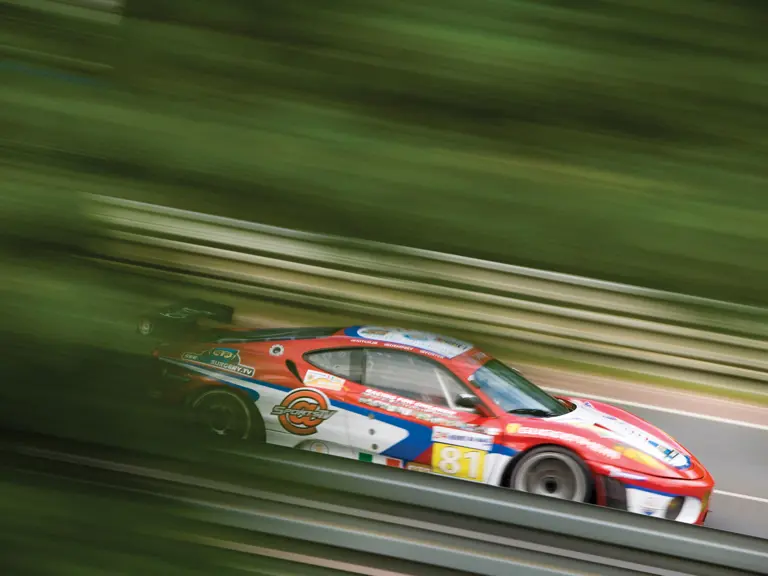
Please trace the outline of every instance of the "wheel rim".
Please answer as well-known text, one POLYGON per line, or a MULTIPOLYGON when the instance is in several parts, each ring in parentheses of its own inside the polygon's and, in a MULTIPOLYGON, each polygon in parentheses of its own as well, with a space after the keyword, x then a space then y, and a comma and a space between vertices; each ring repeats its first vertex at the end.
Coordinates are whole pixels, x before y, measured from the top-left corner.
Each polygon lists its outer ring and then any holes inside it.
POLYGON ((194 409, 196 416, 196 422, 209 434, 224 438, 235 438, 244 439, 248 436, 251 424, 250 417, 241 401, 228 394, 203 395, 195 404, 194 409))
POLYGON ((517 490, 560 499, 582 501, 586 500, 587 484, 583 471, 577 462, 570 456, 556 452, 543 452, 533 455, 521 463, 515 473, 513 488, 517 490))

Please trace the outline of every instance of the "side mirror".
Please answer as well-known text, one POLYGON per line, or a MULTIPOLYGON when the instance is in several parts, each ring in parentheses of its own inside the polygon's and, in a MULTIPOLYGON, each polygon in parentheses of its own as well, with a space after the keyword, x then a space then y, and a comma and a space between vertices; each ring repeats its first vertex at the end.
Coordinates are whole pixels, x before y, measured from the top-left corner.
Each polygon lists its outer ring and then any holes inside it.
POLYGON ((456 396, 455 403, 458 407, 476 409, 481 403, 480 399, 476 395, 467 393, 461 393, 456 396))

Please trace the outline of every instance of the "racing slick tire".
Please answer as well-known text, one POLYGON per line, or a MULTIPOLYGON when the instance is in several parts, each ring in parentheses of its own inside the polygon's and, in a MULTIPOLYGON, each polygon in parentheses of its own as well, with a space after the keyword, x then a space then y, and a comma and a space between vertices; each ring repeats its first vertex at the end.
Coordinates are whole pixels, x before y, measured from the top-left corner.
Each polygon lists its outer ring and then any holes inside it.
POLYGON ((192 423, 197 433, 208 442, 230 444, 246 441, 252 441, 261 442, 265 441, 265 428, 261 416, 257 411, 250 408, 247 402, 234 392, 224 389, 207 389, 193 398, 189 406, 192 423))
POLYGON ((556 446, 542 446, 525 453, 516 464, 510 476, 509 487, 514 490, 580 502, 590 502, 594 491, 594 480, 587 466, 582 459, 570 450, 556 446))

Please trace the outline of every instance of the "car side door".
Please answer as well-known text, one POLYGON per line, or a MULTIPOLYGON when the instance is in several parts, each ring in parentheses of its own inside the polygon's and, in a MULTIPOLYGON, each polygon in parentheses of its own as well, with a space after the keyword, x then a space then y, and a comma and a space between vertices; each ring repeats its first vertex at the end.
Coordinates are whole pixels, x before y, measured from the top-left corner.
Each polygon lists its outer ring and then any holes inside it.
POLYGON ((299 382, 295 388, 286 391, 275 405, 265 407, 268 411, 264 416, 270 442, 322 453, 345 456, 349 445, 349 433, 348 412, 346 408, 347 379, 360 377, 360 357, 356 350, 330 348, 307 352, 294 363, 291 359, 289 368, 299 382))
POLYGON ((348 392, 348 401, 358 404, 366 418, 363 425, 352 425, 349 431, 351 447, 359 452, 359 459, 388 465, 475 479, 482 478, 482 462, 480 458, 465 458, 461 449, 451 444, 451 436, 482 418, 473 408, 460 408, 454 403, 458 395, 472 392, 441 363, 417 353, 379 348, 364 348, 360 387, 351 386, 348 392))

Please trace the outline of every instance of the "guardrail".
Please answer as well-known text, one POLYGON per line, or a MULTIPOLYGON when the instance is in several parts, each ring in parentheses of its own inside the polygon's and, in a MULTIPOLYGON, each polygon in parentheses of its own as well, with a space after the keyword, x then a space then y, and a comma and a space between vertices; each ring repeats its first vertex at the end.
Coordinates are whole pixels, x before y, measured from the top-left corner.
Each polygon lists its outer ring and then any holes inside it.
POLYGON ((474 335, 478 339, 505 341, 518 350, 539 353, 556 349, 569 357, 718 385, 768 381, 768 309, 676 294, 417 249, 296 231, 155 205, 101 196, 90 196, 87 210, 101 227, 91 249, 98 256, 144 267, 164 276, 182 276, 199 284, 355 313, 377 315, 400 323, 414 322, 474 335))
MULTIPOLYGON (((246 552, 265 537, 291 538, 295 550, 311 544, 345 552, 347 565, 355 553, 358 564, 395 571, 392 562, 411 563, 402 573, 418 573, 428 566, 457 572, 488 575, 672 574, 682 575, 768 574, 768 543, 764 540, 604 508, 479 485, 431 476, 267 445, 250 452, 219 452, 194 462, 126 452, 115 448, 39 438, 0 442, 2 465, 89 482, 155 495, 177 502, 191 529, 203 525, 240 530, 228 535, 262 535, 249 545, 239 538, 197 534, 199 542, 246 552)), ((349 569, 358 574, 375 572, 349 569)))

